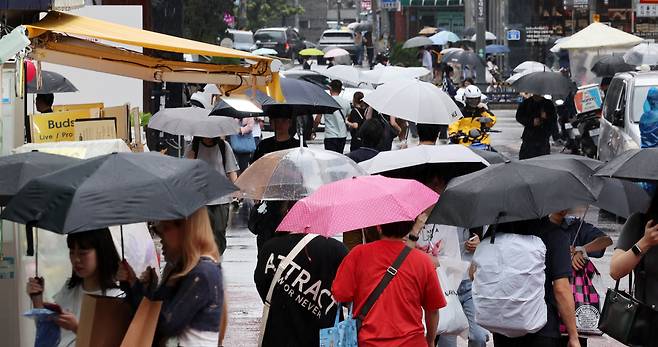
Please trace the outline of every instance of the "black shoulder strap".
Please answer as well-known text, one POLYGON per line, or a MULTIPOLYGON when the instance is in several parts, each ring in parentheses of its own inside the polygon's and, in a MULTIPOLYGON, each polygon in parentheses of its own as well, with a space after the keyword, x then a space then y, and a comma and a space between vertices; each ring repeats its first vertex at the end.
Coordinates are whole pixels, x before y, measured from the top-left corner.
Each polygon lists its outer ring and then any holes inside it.
POLYGON ((361 309, 357 316, 358 320, 362 322, 364 321, 371 308, 372 308, 379 297, 397 273, 400 267, 412 249, 406 245, 393 263, 386 271, 383 277, 375 289, 371 293, 368 297, 365 304, 361 309))
POLYGON ((222 156, 222 166, 225 170, 226 166, 226 142, 221 138, 217 138, 217 144, 219 148, 220 152, 220 153, 222 156))

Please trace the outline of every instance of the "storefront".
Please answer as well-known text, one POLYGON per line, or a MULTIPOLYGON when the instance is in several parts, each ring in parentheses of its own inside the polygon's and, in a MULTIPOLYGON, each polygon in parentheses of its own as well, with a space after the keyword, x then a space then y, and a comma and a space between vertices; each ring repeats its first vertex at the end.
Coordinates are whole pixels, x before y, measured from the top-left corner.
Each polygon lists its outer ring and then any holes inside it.
POLYGON ((459 35, 463 32, 465 24, 464 13, 464 0, 401 0, 400 5, 401 11, 391 13, 394 18, 392 22, 394 25, 395 40, 399 42, 414 36, 424 27, 434 27, 451 31, 459 35))

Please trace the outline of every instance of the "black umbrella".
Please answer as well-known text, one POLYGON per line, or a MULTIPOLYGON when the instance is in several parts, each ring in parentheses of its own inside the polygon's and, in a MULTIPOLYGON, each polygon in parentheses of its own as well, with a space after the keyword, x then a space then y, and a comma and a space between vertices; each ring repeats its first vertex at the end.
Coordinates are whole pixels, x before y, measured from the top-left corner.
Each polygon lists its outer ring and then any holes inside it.
POLYGON ((41 88, 37 89, 37 79, 35 78, 31 81, 27 83, 27 92, 30 93, 43 94, 58 93, 77 92, 78 90, 67 78, 58 73, 50 71, 42 71, 41 75, 42 81, 41 88))
POLYGON ((639 182, 654 182, 658 181, 658 148, 644 148, 626 151, 597 170, 596 176, 603 177, 610 177, 639 182))
POLYGON ((596 74, 597 77, 613 77, 616 73, 623 72, 634 71, 636 67, 625 62, 622 55, 610 55, 602 58, 595 63, 591 69, 592 72, 596 74))
POLYGON ((588 205, 596 200, 594 190, 583 182, 583 177, 568 170, 548 167, 523 161, 515 161, 502 164, 496 164, 480 171, 453 179, 446 188, 429 218, 428 223, 452 225, 470 228, 492 224, 541 218, 551 213, 581 205, 588 205))
MULTIPOLYGON (((222 100, 214 106, 210 114, 212 116, 223 116, 237 118, 241 119, 256 116, 252 113, 239 111, 230 106, 229 104, 222 100)), ((278 114, 276 107, 284 107, 278 102, 259 90, 256 90, 254 99, 256 103, 258 103, 263 111, 263 114, 268 115, 268 113, 278 114)), ((250 97, 254 96, 253 90, 248 90, 245 94, 250 97)))
POLYGON ((476 34, 476 30, 475 27, 467 27, 469 28, 465 28, 462 34, 464 37, 469 38, 476 34))
POLYGON ((530 72, 512 83, 512 87, 517 91, 541 95, 549 95, 563 97, 569 95, 575 88, 574 84, 569 79, 558 72, 546 71, 530 72))
POLYGON ((445 63, 455 63, 463 65, 472 66, 484 65, 485 64, 482 58, 473 51, 465 50, 456 50, 458 51, 449 52, 444 56, 442 61, 445 63))
POLYGON ((0 172, 3 172, 0 176, 0 206, 5 206, 14 195, 30 180, 36 177, 50 173, 76 163, 81 160, 71 157, 39 152, 28 152, 0 157, 0 172))
POLYGON ((508 162, 511 160, 502 154, 498 152, 489 151, 480 149, 470 148, 468 148, 483 158, 488 162, 491 164, 498 164, 508 162))
POLYGON ((72 233, 146 221, 183 219, 209 202, 238 190, 233 184, 203 161, 175 158, 154 153, 114 153, 107 155, 85 160, 61 170, 31 180, 12 199, 0 217, 16 222, 32 225, 61 234, 72 233))

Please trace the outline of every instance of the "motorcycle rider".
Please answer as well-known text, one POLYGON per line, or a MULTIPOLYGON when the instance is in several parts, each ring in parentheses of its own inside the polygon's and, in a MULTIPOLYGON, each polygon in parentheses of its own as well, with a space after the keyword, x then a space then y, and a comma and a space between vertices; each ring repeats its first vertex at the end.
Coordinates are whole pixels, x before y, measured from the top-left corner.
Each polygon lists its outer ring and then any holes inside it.
POLYGON ((460 106, 463 117, 449 125, 448 133, 452 143, 458 143, 468 145, 473 144, 473 139, 461 137, 460 136, 471 134, 471 130, 478 130, 481 134, 478 139, 480 143, 490 145, 490 137, 488 133, 482 130, 487 130, 494 126, 496 118, 493 114, 482 101, 482 92, 476 85, 468 85, 464 91, 463 102, 460 106))

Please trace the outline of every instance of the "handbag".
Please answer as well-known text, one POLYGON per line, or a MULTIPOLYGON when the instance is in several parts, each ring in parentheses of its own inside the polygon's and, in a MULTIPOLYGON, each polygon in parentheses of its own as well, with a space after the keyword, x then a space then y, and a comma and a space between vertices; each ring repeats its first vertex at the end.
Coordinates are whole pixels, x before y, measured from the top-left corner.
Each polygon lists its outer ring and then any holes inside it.
POLYGON ((242 154, 255 152, 256 146, 255 140, 252 134, 253 133, 249 133, 244 135, 240 134, 230 135, 229 140, 231 147, 235 153, 240 153, 242 154))
POLYGON ((439 266, 437 270, 440 284, 447 302, 447 305, 439 310, 440 319, 437 334, 440 335, 460 335, 465 331, 469 329, 469 325, 468 320, 463 310, 461 302, 458 295, 457 290, 450 282, 443 266, 439 266))
MULTIPOLYGON (((591 261, 588 261, 583 270, 573 270, 572 276, 569 279, 574 297, 576 321, 576 326, 579 333, 585 335, 602 335, 602 332, 598 329, 598 325, 600 317, 600 297, 593 283, 592 279, 595 274, 600 274, 591 261)), ((561 321, 560 330, 562 333, 566 333, 566 327, 561 321)))
POLYGON ((308 234, 301 239, 284 259, 280 262, 274 275, 265 300, 262 314, 258 346, 262 346, 268 319, 273 292, 283 273, 287 267, 308 243, 314 238, 318 236, 317 234, 308 234))
POLYGON ((337 309, 334 326, 330 328, 325 328, 320 330, 320 347, 357 347, 358 343, 357 332, 357 323, 355 319, 353 319, 352 310, 353 305, 350 303, 348 316, 343 321, 339 321, 340 313, 344 305, 340 304, 337 309))
POLYGON ((651 340, 652 331, 652 324, 656 319, 657 313, 650 307, 633 297, 632 287, 633 281, 632 271, 629 275, 629 292, 620 291, 619 286, 620 280, 617 281, 614 289, 608 288, 605 301, 599 322, 599 329, 603 332, 621 343, 628 345, 645 345, 650 346, 656 343, 651 340))

